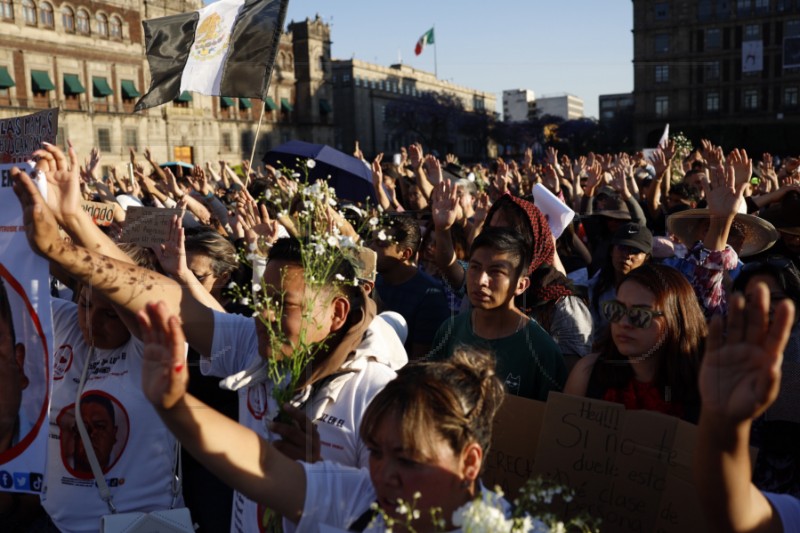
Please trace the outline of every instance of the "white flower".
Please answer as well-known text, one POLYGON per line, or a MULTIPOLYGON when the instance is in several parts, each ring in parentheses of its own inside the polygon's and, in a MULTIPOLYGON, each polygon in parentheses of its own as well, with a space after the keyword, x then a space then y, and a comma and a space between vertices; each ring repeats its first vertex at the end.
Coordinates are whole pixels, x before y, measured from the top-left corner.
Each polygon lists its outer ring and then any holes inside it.
POLYGON ((345 248, 354 248, 358 245, 357 244, 354 239, 350 236, 341 236, 339 239, 339 243, 340 247, 345 248))
POLYGON ((316 161, 312 159, 308 159, 306 162, 307 167, 313 169, 316 165, 316 161))
POLYGON ((476 179, 476 175, 472 172, 470 172, 467 176, 467 180, 471 182, 474 182, 476 179))
POLYGON ((369 226, 373 227, 377 226, 377 225, 379 221, 377 217, 371 217, 369 220, 369 226))
POLYGON ((315 243, 314 246, 314 250, 317 255, 323 255, 325 252, 325 246, 319 243, 315 243))
POLYGON ((338 272, 335 276, 335 279, 339 281, 344 281, 345 278, 344 277, 342 274, 338 274, 338 272))
POLYGON ((264 193, 264 196, 266 200, 270 200, 272 198, 272 194, 273 194, 271 189, 266 189, 264 193))
POLYGON ((454 511, 452 518, 453 525, 460 526, 464 531, 468 531, 476 533, 483 532, 511 532, 514 520, 507 520, 499 502, 490 498, 487 499, 479 499, 468 503, 454 511))
POLYGON ((299 178, 301 175, 299 173, 295 172, 290 175, 294 178, 299 178))
POLYGON ((262 287, 259 283, 254 283, 252 286, 252 290, 254 293, 257 292, 261 291, 262 287))
POLYGON ((399 515, 405 516, 409 513, 409 509, 407 505, 403 502, 396 509, 396 513, 399 515))
POLYGON ((232 281, 227 285, 227 289, 233 289, 237 287, 236 283, 232 281))
POLYGON ((337 247, 339 243, 337 238, 332 235, 328 237, 326 241, 329 246, 332 247, 337 247))
POLYGON ((248 297, 244 297, 240 299, 240 304, 242 305, 249 306, 250 304, 250 300, 248 297))
POLYGON ((377 236, 380 241, 384 241, 387 240, 387 236, 384 230, 380 230, 377 236))
POLYGON ((333 207, 335 207, 337 203, 335 199, 333 197, 329 197, 328 200, 328 204, 333 207))

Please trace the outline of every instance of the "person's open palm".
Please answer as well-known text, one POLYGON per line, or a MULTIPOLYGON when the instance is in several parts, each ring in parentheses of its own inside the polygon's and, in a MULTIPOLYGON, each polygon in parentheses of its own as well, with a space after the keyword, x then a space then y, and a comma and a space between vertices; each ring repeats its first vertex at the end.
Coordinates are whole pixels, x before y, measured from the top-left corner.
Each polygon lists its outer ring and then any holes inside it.
POLYGON ((458 215, 457 207, 458 203, 456 188, 452 186, 449 180, 442 180, 434 189, 432 197, 432 217, 436 228, 444 230, 450 229, 454 224, 458 215))
POLYGON ((723 321, 720 315, 712 320, 706 343, 706 351, 699 377, 699 386, 703 404, 703 410, 714 416, 724 417, 735 424, 759 416, 777 396, 779 388, 781 360, 794 319, 794 307, 790 300, 784 300, 776 305, 773 320, 769 323, 769 292, 765 284, 761 283, 756 288, 754 301, 748 301, 746 307, 743 295, 737 294, 731 298, 727 321, 727 328, 723 332, 723 321))
POLYGON ((171 409, 186 393, 188 382, 188 374, 185 355, 185 336, 179 320, 176 316, 170 316, 166 305, 162 302, 148 304, 137 316, 144 342, 144 349, 142 365, 142 389, 148 400, 160 409, 171 409))
POLYGON ((69 153, 69 162, 61 149, 53 144, 45 143, 43 148, 35 151, 33 155, 38 158, 35 168, 43 173, 48 184, 47 203, 60 224, 65 226, 65 219, 77 216, 81 210, 82 196, 80 186, 81 182, 80 175, 80 167, 75 150, 70 144, 69 153))

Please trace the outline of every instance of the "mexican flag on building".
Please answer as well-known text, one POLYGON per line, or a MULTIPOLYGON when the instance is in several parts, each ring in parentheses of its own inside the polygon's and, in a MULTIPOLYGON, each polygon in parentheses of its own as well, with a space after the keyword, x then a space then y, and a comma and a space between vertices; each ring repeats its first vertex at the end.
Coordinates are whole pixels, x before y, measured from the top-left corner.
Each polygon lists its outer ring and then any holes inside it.
POLYGON ((434 29, 432 28, 421 36, 418 41, 415 48, 415 55, 420 55, 423 51, 426 45, 435 43, 434 36, 434 29))

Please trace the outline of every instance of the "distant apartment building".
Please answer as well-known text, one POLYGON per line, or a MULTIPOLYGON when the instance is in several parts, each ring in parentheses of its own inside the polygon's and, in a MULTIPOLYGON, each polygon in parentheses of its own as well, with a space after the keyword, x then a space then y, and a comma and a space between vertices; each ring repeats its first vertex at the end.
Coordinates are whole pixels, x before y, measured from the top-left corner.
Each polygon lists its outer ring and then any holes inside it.
POLYGON ((667 122, 672 131, 682 131, 694 140, 706 137, 726 147, 741 146, 755 152, 797 153, 796 139, 800 133, 800 3, 795 0, 638 0, 633 2, 635 139, 638 146, 654 146, 667 122))
MULTIPOLYGON (((357 140, 363 152, 368 155, 397 152, 402 147, 422 139, 413 127, 397 128, 392 117, 400 112, 412 120, 416 118, 421 124, 426 118, 424 105, 429 105, 432 100, 431 96, 444 96, 459 104, 465 113, 471 113, 478 117, 494 117, 497 97, 493 94, 457 85, 437 79, 434 74, 401 64, 397 64, 386 67, 354 59, 332 61, 332 81, 336 118, 335 147, 351 153, 357 140)), ((460 128, 451 128, 445 135, 450 139, 452 151, 463 157, 485 158, 487 148, 487 138, 476 131, 460 128)))
POLYGON ((605 122, 612 121, 622 113, 632 113, 634 109, 634 98, 632 93, 622 93, 616 94, 599 95, 598 101, 599 107, 599 122, 605 122))
POLYGON ((503 120, 507 122, 519 122, 528 120, 529 116, 529 104, 535 100, 535 95, 534 91, 525 89, 513 89, 511 90, 504 90, 502 94, 503 106, 503 120))
POLYGON ((584 117, 584 104, 582 99, 574 95, 568 94, 561 95, 546 96, 537 98, 531 105, 535 107, 536 111, 540 117, 549 115, 561 118, 564 120, 572 120, 584 117))

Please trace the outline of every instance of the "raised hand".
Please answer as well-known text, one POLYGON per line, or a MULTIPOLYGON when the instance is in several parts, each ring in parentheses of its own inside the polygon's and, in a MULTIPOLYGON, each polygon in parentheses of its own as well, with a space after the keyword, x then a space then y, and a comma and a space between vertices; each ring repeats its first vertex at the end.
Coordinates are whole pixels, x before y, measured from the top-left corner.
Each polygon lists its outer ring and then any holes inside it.
POLYGON ((353 156, 357 158, 357 159, 364 160, 364 156, 363 153, 360 148, 360 144, 358 140, 356 140, 354 149, 353 156))
POLYGON ((739 201, 741 200, 744 190, 747 185, 747 181, 738 185, 735 181, 735 173, 733 164, 729 162, 720 169, 710 173, 710 179, 708 183, 702 181, 709 210, 712 217, 716 217, 723 218, 732 217, 736 214, 739 201))
POLYGON ((752 163, 745 150, 734 149, 729 155, 728 161, 733 171, 735 183, 737 187, 742 184, 748 184, 752 176, 752 163))
POLYGON ((446 164, 451 165, 449 164, 456 165, 460 165, 460 162, 457 156, 453 154, 450 153, 446 154, 445 159, 446 164))
POLYGON ((483 223, 487 217, 490 206, 489 197, 487 193, 483 192, 479 192, 475 197, 474 205, 473 209, 474 209, 473 221, 475 225, 479 225, 483 223))
POLYGON ((790 299, 783 300, 775 305, 773 319, 769 320, 769 291, 765 284, 759 283, 755 292, 755 298, 745 306, 745 299, 740 293, 731 296, 727 319, 727 328, 723 332, 723 318, 718 315, 712 321, 706 341, 706 350, 700 371, 699 384, 703 412, 735 424, 754 418, 762 414, 778 395, 782 357, 794 319, 794 307, 790 299))
POLYGON ((494 179, 494 185, 495 187, 501 195, 508 192, 511 179, 509 175, 509 167, 501 158, 497 158, 497 168, 494 179))
POLYGON ((434 188, 431 200, 431 204, 432 218, 436 229, 445 231, 450 229, 455 223, 458 217, 458 200, 456 187, 451 184, 449 180, 443 180, 434 188))
POLYGON ((383 174, 381 165, 384 154, 380 152, 375 158, 371 164, 373 184, 377 191, 383 185, 383 174))
POLYGON ((100 151, 97 147, 93 147, 90 152, 89 160, 87 164, 86 169, 88 173, 92 174, 99 164, 101 157, 100 151))
POLYGON ((58 230, 58 224, 52 212, 48 207, 30 176, 15 166, 10 172, 13 180, 13 189, 19 200, 22 207, 26 236, 33 250, 46 257, 51 257, 58 254, 57 244, 61 242, 58 230))
POLYGON ((186 260, 185 241, 184 231, 182 225, 183 214, 180 216, 173 216, 169 228, 167 240, 159 246, 152 248, 165 273, 177 279, 183 279, 189 271, 186 260))
POLYGON ((44 148, 34 152, 34 157, 38 158, 36 169, 44 174, 48 185, 48 194, 47 203, 61 226, 67 225, 67 219, 71 220, 79 216, 82 211, 81 206, 82 196, 80 187, 81 183, 78 158, 70 142, 68 153, 69 161, 60 148, 48 143, 43 143, 44 148))
POLYGON ((617 165, 611 169, 612 180, 611 184, 614 189, 623 199, 627 199, 631 197, 627 184, 627 174, 624 165, 617 165))
POLYGON ((584 186, 584 194, 591 197, 596 189, 600 184, 603 177, 603 168, 599 161, 595 158, 591 165, 587 166, 587 180, 584 186))
POLYGON ((420 143, 414 143, 408 147, 408 153, 409 161, 411 165, 416 170, 422 163, 424 155, 422 147, 420 143))
POLYGON ((430 182, 435 185, 442 181, 443 177, 440 161, 435 157, 430 154, 425 157, 424 161, 424 165, 425 171, 430 182))
POLYGON ((185 336, 178 317, 169 315, 167 306, 162 302, 149 304, 136 315, 141 329, 144 346, 142 365, 142 388, 146 397, 157 409, 166 410, 170 409, 186 395, 189 378, 185 353, 185 336))
POLYGON ((662 149, 658 149, 653 152, 652 159, 656 178, 661 178, 666 172, 669 169, 670 161, 662 149))

